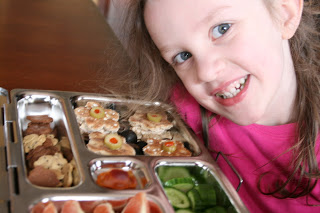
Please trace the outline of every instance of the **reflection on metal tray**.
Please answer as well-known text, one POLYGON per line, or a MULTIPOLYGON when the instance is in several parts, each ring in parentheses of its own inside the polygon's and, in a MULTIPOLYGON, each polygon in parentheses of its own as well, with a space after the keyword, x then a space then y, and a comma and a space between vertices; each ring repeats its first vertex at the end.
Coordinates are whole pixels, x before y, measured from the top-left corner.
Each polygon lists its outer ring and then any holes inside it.
MULTIPOLYGON (((97 201, 103 198, 109 200, 126 199, 134 196, 141 192, 146 194, 148 200, 158 205, 162 212, 174 212, 174 208, 170 204, 159 176, 158 169, 165 165, 177 165, 181 163, 185 166, 191 164, 202 165, 200 171, 208 172, 221 187, 235 209, 239 212, 247 212, 246 208, 240 199, 236 191, 223 175, 210 155, 203 145, 184 123, 180 117, 168 105, 157 102, 151 103, 99 94, 56 91, 28 90, 17 89, 10 92, 10 104, 8 94, 4 89, 0 96, 1 107, 0 150, 0 188, 5 190, 0 191, 0 212, 28 212, 40 202, 52 202, 56 205, 67 200, 90 201, 97 201), (120 190, 112 187, 102 187, 97 183, 101 176, 114 178, 114 174, 133 178, 133 185, 120 190), (101 146, 113 150, 119 149, 126 144, 130 145, 135 153, 131 155, 113 152, 94 152, 90 145, 97 142, 101 146), (154 123, 159 124, 164 121, 170 124, 168 128, 163 130, 160 134, 152 134, 144 129, 139 129, 136 125, 138 119, 138 126, 148 122, 157 127, 154 123), (106 131, 97 133, 97 129, 89 130, 91 120, 112 119, 113 126, 106 131), (159 142, 159 146, 152 146, 152 149, 159 149, 158 154, 148 153, 146 147, 159 142), (128 111, 130 104, 138 104, 138 110, 134 112, 128 111), (49 182, 37 177, 40 176, 51 177, 55 180, 49 182), (174 152, 178 154, 177 150, 191 154, 186 156, 181 154, 169 155, 174 152), (147 113, 156 114, 157 119, 149 118, 147 113), (89 119, 84 129, 82 126, 85 119, 89 119), (84 118, 78 115, 83 112, 88 116, 84 118), (112 113, 101 115, 100 111, 112 113), (97 139, 96 135, 102 138, 97 139)), ((114 184, 122 184, 117 180, 114 184)))

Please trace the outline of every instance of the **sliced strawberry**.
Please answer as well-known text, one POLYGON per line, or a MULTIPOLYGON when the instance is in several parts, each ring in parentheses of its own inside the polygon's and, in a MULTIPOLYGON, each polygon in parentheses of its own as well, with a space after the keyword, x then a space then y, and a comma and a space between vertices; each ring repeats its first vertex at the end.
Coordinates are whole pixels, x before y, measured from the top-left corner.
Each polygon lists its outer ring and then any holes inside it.
POLYGON ((94 213, 114 213, 112 206, 110 203, 101 203, 103 204, 99 204, 98 207, 97 205, 93 212, 94 213))
POLYGON ((44 209, 48 204, 49 203, 44 203, 40 202, 35 205, 34 206, 31 211, 31 213, 42 213, 44 209))
POLYGON ((135 195, 135 196, 130 199, 128 203, 123 210, 122 213, 150 213, 147 197, 146 199, 146 193, 144 192, 140 192, 135 195))
POLYGON ((62 208, 61 213, 84 213, 84 212, 81 208, 79 202, 74 200, 69 200, 65 202, 62 208))
POLYGON ((162 211, 158 205, 154 202, 152 201, 148 201, 149 208, 149 212, 152 213, 162 213, 162 211))
POLYGON ((108 203, 110 203, 115 211, 120 211, 125 207, 128 202, 128 199, 124 199, 122 200, 108 200, 108 203))
POLYGON ((58 212, 55 206, 52 202, 49 202, 47 206, 43 209, 42 213, 57 213, 58 212))
POLYGON ((105 202, 107 201, 100 200, 98 201, 79 201, 80 206, 83 211, 87 213, 92 213, 95 207, 100 204, 104 202, 105 202))

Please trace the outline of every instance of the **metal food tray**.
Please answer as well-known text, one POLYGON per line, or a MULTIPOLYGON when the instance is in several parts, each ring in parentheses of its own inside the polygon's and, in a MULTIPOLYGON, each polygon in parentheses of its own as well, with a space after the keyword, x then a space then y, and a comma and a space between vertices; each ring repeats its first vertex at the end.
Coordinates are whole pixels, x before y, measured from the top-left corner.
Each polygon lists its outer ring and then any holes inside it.
POLYGON ((117 111, 121 111, 123 106, 135 103, 144 106, 161 107, 169 113, 171 109, 168 105, 157 102, 144 102, 100 94, 59 91, 14 89, 9 93, 4 89, 0 87, 0 185, 0 212, 9 212, 14 213, 29 212, 34 205, 39 202, 69 200, 88 200, 119 199, 131 197, 140 191, 145 191, 148 199, 158 204, 164 213, 174 212, 164 192, 155 169, 160 165, 196 165, 210 171, 228 196, 230 201, 238 212, 249 212, 234 188, 221 171, 214 160, 204 146, 176 114, 171 115, 175 126, 193 147, 193 155, 189 157, 168 157, 139 155, 133 156, 103 156, 89 151, 85 144, 75 117, 74 110, 77 106, 84 106, 87 101, 94 101, 105 103, 105 107, 111 106, 117 111), (27 176, 26 160, 23 145, 23 131, 27 126, 26 115, 47 114, 52 117, 60 137, 66 137, 69 141, 79 174, 80 180, 78 185, 64 188, 58 187, 53 188, 36 186, 30 183, 27 176), (135 170, 137 175, 147 179, 147 184, 143 185, 139 184, 136 189, 124 190, 113 190, 100 187, 94 181, 96 173, 101 166, 109 163, 120 164, 135 170))

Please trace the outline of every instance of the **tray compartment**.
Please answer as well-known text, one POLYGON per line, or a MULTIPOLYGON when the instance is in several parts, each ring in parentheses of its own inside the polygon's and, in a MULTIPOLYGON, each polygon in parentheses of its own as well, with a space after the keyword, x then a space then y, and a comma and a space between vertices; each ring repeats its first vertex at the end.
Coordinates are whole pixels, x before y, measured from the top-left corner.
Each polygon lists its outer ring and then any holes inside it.
POLYGON ((155 170, 158 179, 170 203, 175 209, 184 208, 190 209, 193 212, 201 212, 210 211, 207 209, 212 209, 213 212, 219 212, 225 210, 225 212, 240 212, 245 211, 245 208, 235 200, 233 195, 235 192, 233 188, 229 188, 221 182, 221 177, 216 177, 216 172, 210 164, 201 161, 193 162, 188 161, 178 162, 170 161, 172 162, 162 161, 156 165, 155 170), (176 200, 177 196, 181 198, 180 202, 176 200))
MULTIPOLYGON (((105 158, 98 158, 100 159, 95 159, 90 162, 90 171, 93 181, 100 186, 97 182, 98 176, 103 173, 104 174, 109 174, 108 179, 113 182, 113 186, 111 186, 112 189, 118 189, 116 188, 125 189, 145 189, 152 184, 151 178, 148 173, 148 172, 143 163, 135 159, 120 160, 113 160, 105 158), (129 184, 130 181, 136 184, 129 184), (112 178, 109 177, 112 176, 112 178), (132 186, 135 185, 135 187, 132 186)), ((109 189, 110 187, 105 187, 109 189)))
POLYGON ((57 96, 46 94, 19 94, 17 101, 17 117, 18 125, 20 128, 22 138, 23 153, 22 153, 29 182, 37 186, 48 187, 69 187, 78 185, 80 182, 79 169, 77 163, 74 158, 74 155, 68 134, 69 128, 62 99, 57 96), (48 178, 52 178, 55 180, 51 182, 44 180, 48 178), (48 116, 46 117, 41 117, 40 122, 37 116, 48 116), (53 121, 45 121, 49 119, 50 117, 53 121), (30 126, 33 126, 30 132, 30 126))
MULTIPOLYGON (((43 212, 45 208, 53 210, 54 209, 58 212, 62 212, 62 208, 66 212, 75 212, 73 208, 78 208, 87 213, 91 213, 101 204, 108 203, 115 213, 120 213, 127 206, 131 205, 132 212, 139 211, 139 208, 149 208, 151 213, 165 213, 164 207, 162 206, 160 201, 154 196, 143 192, 139 192, 135 193, 131 193, 124 195, 94 195, 82 194, 66 195, 62 195, 57 194, 48 196, 39 200, 34 200, 33 204, 29 205, 28 212, 43 212), (132 198, 134 205, 129 203, 132 198), (141 198, 147 199, 145 203, 143 199, 141 198), (140 195, 145 194, 142 196, 140 195)), ((51 211, 49 212, 55 212, 51 211)))
MULTIPOLYGON (((136 100, 131 100, 114 97, 85 96, 75 96, 71 98, 71 103, 74 109, 85 106, 89 102, 93 101, 100 104, 103 108, 107 109, 111 109, 119 113, 120 117, 118 121, 120 126, 117 132, 120 135, 124 136, 129 144, 135 149, 137 155, 144 155, 144 146, 149 143, 155 141, 160 141, 166 139, 175 140, 181 141, 182 147, 190 151, 192 156, 198 156, 201 152, 199 147, 196 141, 200 142, 192 135, 178 115, 174 113, 171 107, 167 105, 156 102, 143 102, 136 100), (138 111, 147 113, 148 111, 165 113, 165 117, 167 118, 168 122, 172 124, 171 128, 161 133, 161 136, 156 134, 151 136, 147 134, 142 136, 134 130, 134 128, 129 121, 131 116, 138 111), (133 111, 130 111, 128 106, 133 105, 137 106, 137 110, 133 111), (131 136, 133 132, 134 136, 131 136)), ((87 134, 82 134, 82 137, 85 144, 88 144, 89 140, 87 134)), ((155 154, 155 156, 161 156, 161 154, 155 154)), ((176 156, 180 156, 177 153, 176 156)))

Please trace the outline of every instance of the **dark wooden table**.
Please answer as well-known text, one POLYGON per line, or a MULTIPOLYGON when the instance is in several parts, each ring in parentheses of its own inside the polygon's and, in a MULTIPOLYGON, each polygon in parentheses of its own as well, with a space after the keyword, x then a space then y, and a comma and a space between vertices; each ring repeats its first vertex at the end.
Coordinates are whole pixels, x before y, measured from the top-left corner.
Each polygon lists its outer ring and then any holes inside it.
POLYGON ((105 91, 100 87, 108 85, 108 79, 105 78, 104 73, 109 72, 118 73, 125 72, 126 68, 126 57, 121 45, 99 10, 91 0, 0 0, 0 86, 9 91, 15 88, 70 91, 91 92, 97 92, 102 93, 105 91))
MULTIPOLYGON (((106 93, 106 87, 117 82, 106 77, 106 73, 115 73, 121 75, 126 69, 128 59, 120 43, 107 23, 100 11, 91 0, 0 0, 0 86, 8 91, 16 88, 25 89, 50 90, 106 93)), ((7 169, 4 164, 5 160, 4 127, 2 117, 3 110, 0 105, 0 182, 8 182, 7 169)), ((9 212, 7 200, 10 186, 5 184, 6 188, 0 188, 0 212, 9 212)), ((7 102, 0 99, 0 103, 7 102)))

